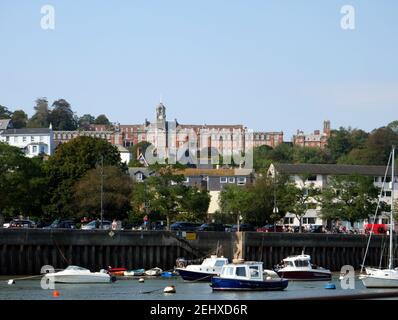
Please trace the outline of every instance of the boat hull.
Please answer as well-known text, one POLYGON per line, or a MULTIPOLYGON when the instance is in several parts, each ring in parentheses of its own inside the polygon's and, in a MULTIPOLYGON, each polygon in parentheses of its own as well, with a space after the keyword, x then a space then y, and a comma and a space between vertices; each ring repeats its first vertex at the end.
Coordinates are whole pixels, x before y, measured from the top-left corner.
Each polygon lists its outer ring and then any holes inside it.
POLYGON ((277 271, 278 276, 282 277, 289 280, 302 281, 327 281, 331 280, 332 275, 328 272, 322 272, 314 270, 309 270, 311 271, 277 271))
POLYGON ((216 276, 218 274, 214 273, 208 273, 193 271, 177 268, 176 270, 182 278, 182 279, 186 281, 211 282, 212 277, 216 276))
POLYGON ((288 285, 288 280, 286 279, 269 280, 263 281, 259 281, 245 280, 235 279, 221 278, 217 276, 214 276, 211 281, 211 286, 214 291, 277 291, 284 290, 288 285))
POLYGON ((71 275, 63 274, 65 275, 49 274, 44 275, 51 281, 53 281, 56 283, 67 283, 76 284, 97 283, 109 283, 111 282, 111 278, 110 276, 106 274, 102 275, 71 275))
POLYGON ((360 276, 361 281, 362 279, 363 285, 367 288, 398 288, 398 271, 394 270, 377 270, 372 273, 362 276, 360 276))

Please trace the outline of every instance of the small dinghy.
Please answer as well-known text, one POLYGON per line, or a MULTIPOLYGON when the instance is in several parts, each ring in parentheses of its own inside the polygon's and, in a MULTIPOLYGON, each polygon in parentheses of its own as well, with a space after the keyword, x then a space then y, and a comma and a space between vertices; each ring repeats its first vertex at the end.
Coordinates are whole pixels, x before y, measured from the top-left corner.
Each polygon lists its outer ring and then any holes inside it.
POLYGON ((125 268, 116 268, 108 267, 108 272, 115 276, 123 276, 125 271, 127 271, 127 269, 125 268))
POLYGON ((124 271, 124 276, 140 276, 144 275, 145 271, 145 269, 135 269, 137 270, 132 270, 124 271))
POLYGON ((163 271, 163 270, 157 267, 153 268, 149 270, 145 271, 145 275, 150 276, 159 276, 163 271))

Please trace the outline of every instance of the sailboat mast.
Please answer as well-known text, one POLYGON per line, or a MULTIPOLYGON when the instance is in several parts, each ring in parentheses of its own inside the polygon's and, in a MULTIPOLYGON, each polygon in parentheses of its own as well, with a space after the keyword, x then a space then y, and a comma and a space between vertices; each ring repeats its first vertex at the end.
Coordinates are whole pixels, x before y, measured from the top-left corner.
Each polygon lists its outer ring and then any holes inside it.
POLYGON ((392 177, 391 181, 392 185, 391 190, 391 204, 390 225, 390 234, 389 263, 389 269, 393 269, 393 228, 394 222, 393 218, 394 208, 394 187, 395 167, 395 146, 393 146, 392 151, 392 171, 391 175, 392 177))

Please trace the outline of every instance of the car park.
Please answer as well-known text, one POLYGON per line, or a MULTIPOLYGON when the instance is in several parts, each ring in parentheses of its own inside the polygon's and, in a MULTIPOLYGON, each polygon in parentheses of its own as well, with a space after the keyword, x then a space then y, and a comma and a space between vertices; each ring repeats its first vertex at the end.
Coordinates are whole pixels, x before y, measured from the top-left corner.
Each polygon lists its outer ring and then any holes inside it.
POLYGON ((206 224, 202 224, 197 230, 198 231, 225 231, 225 228, 223 224, 211 223, 204 223, 206 224))

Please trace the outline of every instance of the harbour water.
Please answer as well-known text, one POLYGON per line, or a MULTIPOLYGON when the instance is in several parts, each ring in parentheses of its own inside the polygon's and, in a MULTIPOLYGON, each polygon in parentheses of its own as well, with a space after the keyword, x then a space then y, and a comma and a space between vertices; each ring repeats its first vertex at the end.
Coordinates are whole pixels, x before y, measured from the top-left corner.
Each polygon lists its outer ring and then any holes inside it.
POLYGON ((53 297, 53 290, 45 290, 41 288, 40 279, 24 280, 18 280, 18 277, 6 276, 0 277, 0 300, 155 300, 267 300, 275 300, 296 299, 312 297, 327 297, 349 295, 357 294, 380 293, 397 290, 391 289, 366 289, 360 280, 356 277, 355 284, 355 289, 342 289, 338 278, 340 274, 334 274, 332 280, 336 286, 336 290, 328 290, 324 288, 326 282, 298 282, 290 281, 287 289, 283 291, 269 292, 213 292, 209 283, 191 283, 185 282, 179 277, 175 277, 166 279, 162 278, 154 278, 146 279, 144 283, 139 283, 137 279, 129 280, 119 280, 114 283, 106 284, 56 284, 55 288, 59 293, 59 297, 53 297), (163 293, 163 288, 172 285, 176 286, 176 294, 167 294, 163 293), (12 285, 7 284, 8 279, 15 279, 16 283, 12 285))

